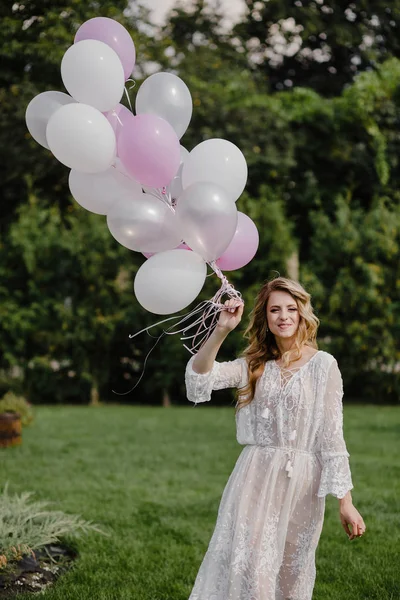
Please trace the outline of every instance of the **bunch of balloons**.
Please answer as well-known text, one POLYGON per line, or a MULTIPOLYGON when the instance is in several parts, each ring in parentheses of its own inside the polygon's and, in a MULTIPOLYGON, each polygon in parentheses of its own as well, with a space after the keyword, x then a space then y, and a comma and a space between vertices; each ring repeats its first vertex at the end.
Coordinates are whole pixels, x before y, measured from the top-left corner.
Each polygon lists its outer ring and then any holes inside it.
POLYGON ((128 31, 117 21, 97 16, 84 23, 77 31, 73 45, 64 54, 61 65, 61 76, 68 94, 56 91, 47 91, 36 96, 27 106, 26 119, 28 130, 37 142, 50 150, 59 161, 70 168, 69 185, 72 196, 84 208, 97 214, 106 215, 108 228, 117 241, 130 250, 144 253, 147 258, 136 274, 134 286, 136 296, 141 305, 150 312, 166 315, 180 311, 194 300, 204 285, 208 263, 223 281, 222 272, 241 268, 253 258, 258 246, 258 230, 250 218, 237 210, 236 203, 244 189, 247 179, 247 163, 239 148, 225 139, 210 139, 199 144, 190 153, 180 145, 180 139, 189 125, 193 108, 191 94, 185 83, 174 74, 162 72, 149 76, 139 88, 136 99, 136 115, 120 103, 124 92, 129 96, 125 85, 132 72, 136 58, 135 46, 128 31))

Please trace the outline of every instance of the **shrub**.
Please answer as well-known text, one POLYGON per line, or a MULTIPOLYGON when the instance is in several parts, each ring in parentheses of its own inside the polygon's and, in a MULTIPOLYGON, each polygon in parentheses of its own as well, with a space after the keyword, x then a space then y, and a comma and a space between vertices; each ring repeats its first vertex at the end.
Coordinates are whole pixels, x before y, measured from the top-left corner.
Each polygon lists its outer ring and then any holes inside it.
POLYGON ((32 422, 34 417, 33 410, 31 405, 24 397, 15 395, 13 392, 7 392, 0 401, 0 414, 6 412, 13 412, 19 414, 21 418, 21 422, 23 426, 28 426, 32 422))
POLYGON ((29 492, 19 494, 9 495, 7 483, 4 488, 0 496, 0 572, 10 561, 17 560, 24 554, 29 554, 33 551, 46 545, 61 541, 65 537, 76 537, 94 531, 104 535, 108 535, 96 525, 83 519, 79 516, 66 514, 60 511, 48 511, 48 502, 30 500, 33 494, 29 492))

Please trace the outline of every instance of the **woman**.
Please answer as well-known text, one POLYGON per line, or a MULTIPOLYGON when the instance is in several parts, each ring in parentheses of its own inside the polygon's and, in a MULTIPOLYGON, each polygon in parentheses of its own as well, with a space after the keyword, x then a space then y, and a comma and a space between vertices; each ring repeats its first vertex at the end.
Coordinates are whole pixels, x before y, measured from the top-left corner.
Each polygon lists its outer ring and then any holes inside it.
POLYGON ((347 450, 343 435, 342 379, 335 357, 317 349, 316 336, 319 321, 313 312, 309 294, 295 281, 280 277, 266 284, 260 289, 246 334, 249 344, 242 357, 232 361, 218 363, 214 360, 225 338, 240 322, 244 307, 231 300, 226 302, 227 308, 221 312, 217 327, 198 353, 189 360, 186 370, 187 398, 196 404, 210 400, 212 390, 233 387, 239 388, 236 410, 237 441, 244 446, 222 495, 216 526, 189 600, 311 600, 315 579, 315 554, 323 524, 326 494, 330 493, 339 499, 340 520, 350 540, 362 536, 366 529, 363 519, 352 503, 351 492, 353 488, 347 450))

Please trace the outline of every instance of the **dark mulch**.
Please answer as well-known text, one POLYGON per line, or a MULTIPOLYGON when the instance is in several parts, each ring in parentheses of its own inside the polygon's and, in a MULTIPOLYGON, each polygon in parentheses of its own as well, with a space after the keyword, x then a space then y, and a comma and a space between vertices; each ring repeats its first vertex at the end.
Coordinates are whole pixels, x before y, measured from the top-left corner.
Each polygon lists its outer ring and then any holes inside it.
POLYGON ((28 592, 33 593, 40 592, 51 585, 64 573, 72 567, 73 562, 77 557, 77 552, 71 548, 61 544, 58 545, 50 544, 34 552, 35 556, 25 556, 20 560, 12 564, 7 570, 0 573, 0 600, 10 600, 19 594, 28 592))

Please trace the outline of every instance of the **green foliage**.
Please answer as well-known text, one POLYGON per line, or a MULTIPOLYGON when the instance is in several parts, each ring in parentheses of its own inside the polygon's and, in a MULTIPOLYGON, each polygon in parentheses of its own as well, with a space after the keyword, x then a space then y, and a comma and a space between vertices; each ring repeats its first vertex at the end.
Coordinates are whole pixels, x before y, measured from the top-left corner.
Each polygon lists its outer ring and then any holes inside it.
POLYGON ((339 196, 336 200, 336 210, 332 218, 320 211, 312 213, 314 228, 310 257, 307 267, 319 281, 320 287, 316 294, 316 305, 323 323, 322 332, 327 339, 326 346, 340 359, 345 377, 351 384, 348 388, 348 394, 359 395, 361 390, 364 395, 374 398, 378 387, 389 399, 398 400, 400 393, 400 351, 398 342, 400 333, 399 303, 400 281, 400 211, 398 205, 385 198, 377 198, 369 209, 351 209, 349 202, 339 196))
MULTIPOLYGON (((0 192, 2 199, 0 217, 2 224, 8 224, 14 216, 14 211, 19 204, 25 202, 32 182, 39 196, 64 205, 68 197, 68 189, 65 184, 67 174, 65 168, 54 159, 49 151, 38 146, 30 137, 27 131, 24 118, 27 105, 36 94, 48 90, 64 90, 60 73, 60 65, 63 54, 73 42, 75 33, 81 23, 87 19, 98 16, 99 8, 98 2, 91 0, 84 2, 77 0, 66 2, 62 0, 43 0, 33 3, 12 2, 0 4, 0 52, 2 59, 0 78, 0 103, 2 107, 0 118, 1 143, 0 148, 0 192)), ((128 6, 126 0, 117 0, 113 2, 102 2, 101 12, 103 16, 112 17, 127 23, 122 11, 128 6)))
POLYGON ((6 243, 0 251, 4 257, 1 268, 5 285, 0 287, 1 313, 9 316, 1 320, 0 337, 4 351, 4 364, 18 364, 24 367, 26 392, 36 401, 61 401, 84 393, 87 383, 100 387, 108 380, 110 369, 110 344, 113 339, 115 327, 125 316, 124 312, 131 301, 131 292, 120 282, 121 268, 127 255, 109 234, 103 218, 85 211, 74 203, 64 215, 58 206, 49 207, 32 197, 18 211, 19 217, 10 228, 6 243), (8 292, 11 287, 17 291, 11 297, 8 292))
POLYGON ((7 392, 0 400, 0 414, 6 412, 13 412, 18 414, 21 418, 21 422, 24 427, 30 425, 34 418, 33 410, 31 405, 24 397, 15 395, 13 392, 7 392))
MULTIPOLYGON (((393 399, 398 388, 397 356, 393 338, 398 329, 396 255, 388 253, 387 242, 396 247, 397 239, 392 228, 386 235, 388 224, 397 222, 399 208, 400 102, 400 61, 395 57, 381 63, 383 56, 397 56, 397 44, 389 18, 398 23, 395 7, 385 12, 383 5, 351 9, 358 18, 351 24, 343 7, 332 5, 333 11, 323 18, 323 4, 306 3, 290 8, 273 1, 259 5, 247 1, 248 15, 233 33, 221 30, 221 14, 200 1, 173 10, 165 27, 159 30, 149 25, 145 10, 124 1, 102 3, 101 15, 119 19, 131 32, 138 51, 137 83, 131 101, 149 64, 178 73, 189 86, 194 100, 193 120, 181 143, 189 149, 208 137, 224 137, 240 146, 250 167, 247 189, 236 205, 256 221, 260 234, 260 249, 252 262, 238 272, 227 273, 229 280, 242 292, 249 311, 260 284, 277 273, 288 274, 289 258, 299 253, 302 280, 311 291, 323 322, 321 334, 335 340, 330 347, 345 364, 345 384, 366 393, 373 386, 367 378, 356 384, 358 371, 368 360, 369 376, 393 399), (293 16, 302 27, 302 47, 317 50, 329 42, 337 74, 327 72, 332 64, 304 58, 300 51, 273 68, 263 54, 249 64, 249 58, 257 53, 256 36, 293 16), (380 323, 392 323, 383 354, 378 326, 364 323, 378 310, 380 323), (352 287, 360 301, 346 311, 339 309, 352 287), (373 45, 364 50, 359 43, 372 28, 373 45), (352 70, 351 56, 362 53, 362 63, 352 70), (288 76, 294 84, 293 89, 278 91, 288 76), (390 354, 392 374, 383 370, 390 354), (372 14, 378 15, 379 25, 371 24, 372 14), (387 50, 379 37, 384 29, 387 50)), ((184 397, 183 370, 188 356, 177 336, 163 338, 151 354, 144 379, 131 395, 115 396, 112 390, 123 393, 135 386, 147 355, 156 340, 144 334, 130 342, 128 336, 158 320, 139 306, 133 295, 133 278, 144 258, 119 246, 110 235, 102 217, 90 214, 70 201, 66 169, 29 138, 23 118, 29 99, 45 89, 62 89, 59 64, 80 23, 99 14, 98 3, 75 0, 72 4, 43 2, 38 5, 16 3, 0 9, 0 28, 3 60, 0 76, 0 167, 1 219, 0 266, 0 368, 12 388, 36 402, 87 402, 99 395, 106 400, 160 403, 164 393, 178 401, 184 397), (12 368, 23 374, 18 381, 9 379, 12 368)), ((221 358, 230 358, 243 349, 241 335, 246 323, 247 311, 241 329, 230 335, 221 352, 221 358)), ((211 298, 220 283, 210 276, 199 299, 211 298)), ((262 52, 272 50, 269 40, 262 52)))
POLYGON ((34 550, 68 537, 75 538, 93 532, 108 536, 109 534, 101 530, 98 526, 75 515, 69 515, 62 512, 48 509, 49 502, 32 500, 33 493, 25 492, 18 494, 10 494, 8 490, 8 483, 6 483, 0 495, 0 552, 8 561, 15 558, 15 548, 21 548, 24 554, 30 550, 34 550))
POLYGON ((381 0, 370 2, 306 1, 270 0, 246 0, 246 11, 244 17, 234 30, 235 47, 248 57, 249 65, 261 72, 270 91, 302 86, 314 89, 325 96, 339 96, 345 86, 349 84, 358 73, 375 68, 390 56, 400 58, 400 46, 397 32, 400 25, 400 3, 396 0, 389 4, 381 0))

